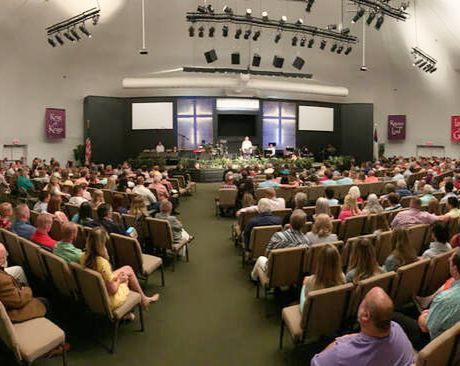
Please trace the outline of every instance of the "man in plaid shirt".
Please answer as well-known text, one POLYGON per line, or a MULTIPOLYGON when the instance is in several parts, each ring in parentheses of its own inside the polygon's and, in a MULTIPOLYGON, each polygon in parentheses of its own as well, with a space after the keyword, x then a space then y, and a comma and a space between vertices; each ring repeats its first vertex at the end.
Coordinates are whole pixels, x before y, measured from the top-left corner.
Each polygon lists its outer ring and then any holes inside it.
POLYGON ((290 218, 290 228, 286 230, 275 233, 271 238, 266 248, 267 256, 260 256, 256 262, 251 273, 251 279, 257 282, 258 278, 257 269, 260 267, 263 271, 267 271, 268 253, 272 250, 293 247, 306 247, 312 244, 311 242, 301 230, 306 221, 306 215, 302 210, 298 209, 299 210, 294 210, 290 218))

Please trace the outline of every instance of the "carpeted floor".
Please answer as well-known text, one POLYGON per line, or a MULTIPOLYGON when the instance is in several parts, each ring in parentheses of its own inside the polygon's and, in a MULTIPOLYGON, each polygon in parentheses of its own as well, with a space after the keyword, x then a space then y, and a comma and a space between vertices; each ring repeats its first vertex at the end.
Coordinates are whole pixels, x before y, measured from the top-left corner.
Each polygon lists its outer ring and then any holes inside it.
MULTIPOLYGON (((179 262, 174 273, 166 267, 166 288, 160 288, 159 274, 155 274, 151 279, 147 290, 148 294, 159 291, 161 295, 160 302, 151 306, 145 318, 146 330, 144 334, 138 332, 138 322, 122 326, 119 335, 118 348, 115 355, 109 354, 101 343, 108 345, 110 340, 110 328, 106 322, 98 323, 87 317, 81 309, 73 309, 65 304, 55 305, 56 319, 67 333, 72 347, 69 356, 69 366, 120 365, 255 365, 309 365, 308 351, 303 347, 294 351, 288 334, 285 335, 285 350, 278 351, 278 341, 280 320, 278 304, 270 296, 267 308, 264 298, 255 299, 255 287, 248 279, 249 268, 242 270, 240 257, 230 238, 230 227, 234 219, 215 217, 214 200, 217 184, 199 184, 197 193, 181 202, 180 218, 189 232, 196 236, 190 250, 190 262, 179 262), (96 342, 93 334, 99 334, 96 342)), ((35 365, 59 365, 61 361, 57 358, 50 360, 38 360, 35 365)), ((6 365, 3 360, 10 358, 2 350, 0 354, 1 366, 6 365)))

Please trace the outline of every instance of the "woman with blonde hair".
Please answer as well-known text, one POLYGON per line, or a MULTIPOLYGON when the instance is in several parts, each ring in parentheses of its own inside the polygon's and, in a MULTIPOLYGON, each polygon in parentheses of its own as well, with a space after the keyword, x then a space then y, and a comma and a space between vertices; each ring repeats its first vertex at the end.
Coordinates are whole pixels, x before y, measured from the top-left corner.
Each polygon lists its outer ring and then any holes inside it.
POLYGON ((313 274, 304 278, 303 284, 300 296, 300 311, 303 312, 304 305, 309 292, 311 291, 318 290, 340 285, 345 284, 345 277, 342 271, 342 266, 341 257, 336 247, 330 244, 326 244, 319 254, 317 260, 315 269, 313 274))
POLYGON ((383 272, 379 266, 377 260, 374 246, 370 243, 368 239, 360 238, 356 244, 353 247, 351 255, 350 263, 348 271, 346 275, 346 281, 356 283, 360 281, 374 276, 383 272))
POLYGON ((319 197, 316 202, 315 207, 315 213, 313 216, 313 217, 315 220, 318 215, 325 214, 331 216, 329 203, 327 199, 323 197, 319 197))
MULTIPOLYGON (((143 308, 147 308, 151 302, 155 302, 159 300, 159 293, 150 297, 146 296, 141 287, 133 270, 130 266, 125 266, 113 271, 109 260, 109 256, 106 247, 106 243, 109 238, 107 232, 101 228, 96 228, 89 232, 86 244, 86 251, 81 257, 80 262, 82 266, 96 271, 100 273, 105 283, 109 296, 109 304, 112 310, 117 308, 124 304, 128 297, 130 290, 137 292, 141 295, 143 308)), ((128 319, 134 319, 134 314, 129 314, 128 319)))
POLYGON ((132 200, 131 205, 128 214, 138 217, 139 216, 148 216, 151 214, 150 213, 147 209, 143 196, 139 195, 138 195, 132 200))
POLYGON ((117 187, 116 176, 112 176, 108 177, 106 186, 104 188, 107 190, 112 191, 112 192, 117 190, 117 187))
POLYGON ((326 214, 320 214, 315 217, 315 221, 313 225, 312 230, 306 234, 307 238, 310 240, 312 244, 327 243, 334 242, 338 240, 337 235, 332 233, 332 226, 331 217, 326 214))
POLYGON ((351 187, 350 188, 348 194, 352 196, 357 202, 362 203, 365 201, 362 199, 360 190, 358 186, 353 186, 351 187))
POLYGON ((358 207, 356 200, 349 194, 345 196, 341 211, 338 218, 342 221, 349 217, 355 216, 361 214, 361 212, 358 207))
POLYGON ((380 203, 378 198, 376 194, 373 193, 368 196, 366 205, 364 207, 362 211, 363 214, 379 214, 383 212, 384 210, 380 203))
POLYGON ((60 188, 59 179, 55 176, 51 176, 50 180, 46 188, 46 190, 48 190, 52 196, 63 196, 67 198, 70 198, 70 194, 62 192, 60 188))
POLYGON ((101 204, 105 203, 104 196, 102 190, 96 189, 92 192, 90 203, 93 209, 97 209, 101 204))
POLYGON ((386 272, 395 271, 401 266, 412 263, 418 260, 417 254, 414 248, 410 242, 407 232, 404 228, 396 228, 393 232, 392 239, 395 244, 395 248, 391 254, 386 259, 383 267, 386 272))

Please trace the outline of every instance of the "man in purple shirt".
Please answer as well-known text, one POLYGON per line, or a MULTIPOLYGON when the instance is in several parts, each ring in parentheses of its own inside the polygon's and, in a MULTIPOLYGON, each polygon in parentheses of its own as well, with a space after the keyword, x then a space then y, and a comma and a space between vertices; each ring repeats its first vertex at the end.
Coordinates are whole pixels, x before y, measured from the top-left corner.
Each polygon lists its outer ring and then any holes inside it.
POLYGON ((376 366, 409 366, 413 364, 414 358, 414 351, 408 338, 400 326, 391 320, 394 308, 393 303, 389 296, 380 287, 374 287, 367 294, 361 303, 358 312, 358 319, 361 329, 360 333, 346 335, 337 339, 322 352, 314 356, 311 362, 311 366, 329 366, 333 365, 340 366, 365 366, 369 365, 376 366))
POLYGON ((422 204, 420 198, 415 197, 410 200, 410 209, 398 213, 393 220, 391 224, 391 228, 403 227, 420 224, 432 224, 437 221, 441 220, 441 217, 429 213, 421 210, 422 204))

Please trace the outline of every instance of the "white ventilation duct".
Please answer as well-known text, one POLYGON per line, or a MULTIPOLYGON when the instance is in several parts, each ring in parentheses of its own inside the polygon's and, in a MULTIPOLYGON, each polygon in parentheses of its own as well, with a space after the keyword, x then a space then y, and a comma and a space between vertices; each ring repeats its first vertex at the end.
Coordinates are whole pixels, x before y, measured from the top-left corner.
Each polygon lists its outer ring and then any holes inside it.
POLYGON ((180 88, 189 88, 198 89, 202 88, 221 89, 230 89, 237 94, 245 92, 249 90, 296 93, 303 94, 310 94, 341 97, 346 97, 349 93, 348 89, 344 87, 312 84, 305 82, 300 83, 278 80, 271 80, 256 78, 252 78, 242 73, 239 78, 231 77, 196 77, 192 76, 182 77, 146 77, 124 78, 122 82, 123 87, 129 89, 150 88, 157 89, 180 88))

